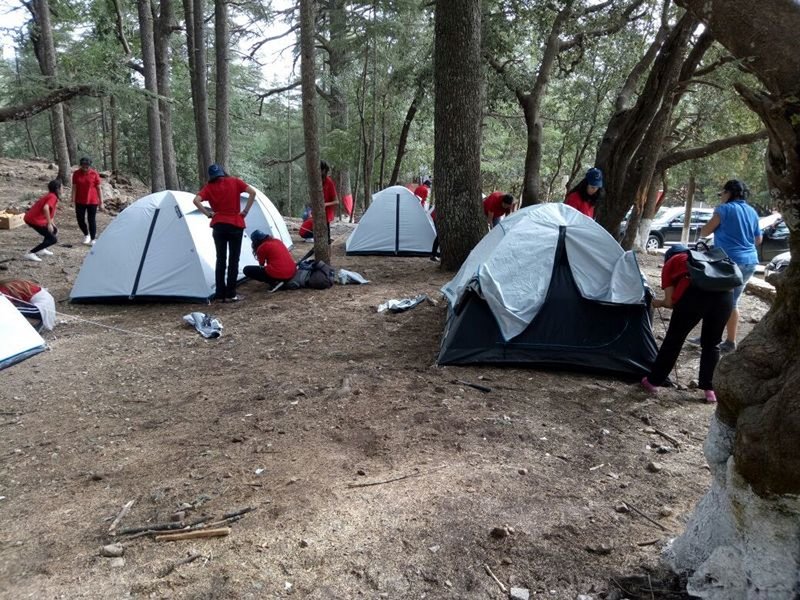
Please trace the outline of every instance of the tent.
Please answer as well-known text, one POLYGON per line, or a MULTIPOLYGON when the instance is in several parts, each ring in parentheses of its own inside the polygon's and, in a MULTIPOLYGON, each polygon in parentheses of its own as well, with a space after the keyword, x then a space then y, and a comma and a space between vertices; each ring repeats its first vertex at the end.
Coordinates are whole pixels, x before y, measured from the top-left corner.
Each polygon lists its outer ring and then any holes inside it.
POLYGON ((598 224, 569 206, 554 203, 532 206, 511 214, 490 231, 473 250, 455 277, 442 288, 450 308, 438 359, 439 364, 497 364, 548 367, 610 373, 632 377, 647 374, 657 353, 648 313, 650 296, 633 253, 627 252, 598 224))
POLYGON ((0 370, 17 363, 46 349, 45 342, 27 320, 5 296, 0 293, 0 370))
POLYGON ((429 256, 437 233, 433 222, 416 195, 405 187, 397 185, 385 189, 373 195, 371 204, 360 220, 358 225, 346 242, 346 254, 353 255, 429 256))
MULTIPOLYGON (((194 300, 206 301, 214 295, 214 271, 216 254, 209 221, 193 204, 194 194, 176 191, 162 191, 143 197, 122 211, 105 230, 87 255, 70 294, 72 302, 89 302, 148 299, 194 300)), ((247 226, 240 257, 240 279, 244 266, 257 264, 251 252, 248 233, 257 228, 270 232, 290 247, 292 243, 285 222, 270 201, 258 191, 256 201, 247 217, 247 226)))

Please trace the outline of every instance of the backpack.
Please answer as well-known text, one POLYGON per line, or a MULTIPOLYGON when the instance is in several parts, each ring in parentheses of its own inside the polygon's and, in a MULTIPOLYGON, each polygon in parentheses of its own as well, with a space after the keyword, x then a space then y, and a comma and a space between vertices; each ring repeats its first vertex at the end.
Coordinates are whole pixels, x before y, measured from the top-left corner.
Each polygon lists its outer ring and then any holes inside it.
POLYGON ((688 274, 692 285, 702 290, 716 292, 729 291, 743 284, 743 276, 737 264, 731 260, 722 248, 717 247, 709 248, 703 244, 698 244, 696 250, 688 250, 687 254, 688 258, 687 262, 688 274))
POLYGON ((314 261, 309 278, 306 286, 313 289, 327 289, 333 286, 335 279, 335 270, 329 265, 322 261, 314 261))

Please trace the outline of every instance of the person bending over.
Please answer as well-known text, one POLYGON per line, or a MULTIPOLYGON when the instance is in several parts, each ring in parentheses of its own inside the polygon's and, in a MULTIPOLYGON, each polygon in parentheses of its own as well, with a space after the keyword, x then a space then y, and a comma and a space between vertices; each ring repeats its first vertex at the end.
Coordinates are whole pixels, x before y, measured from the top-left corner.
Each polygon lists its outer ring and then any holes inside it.
POLYGON ((488 196, 483 200, 483 211, 490 229, 495 227, 503 217, 508 215, 513 211, 514 205, 514 199, 513 195, 499 191, 495 191, 488 196))
POLYGON ((263 282, 269 285, 272 291, 276 291, 286 282, 292 279, 298 270, 291 254, 281 240, 256 229, 251 235, 252 250, 260 266, 249 265, 244 267, 244 275, 250 279, 263 282))
POLYGON ((57 229, 54 219, 62 185, 59 179, 48 182, 48 193, 38 199, 24 215, 24 222, 44 238, 42 242, 31 249, 30 253, 23 255, 24 259, 36 262, 41 262, 40 254, 48 256, 53 254, 48 248, 57 243, 57 229))
POLYGON ((10 300, 21 314, 32 321, 38 332, 42 329, 50 330, 54 329, 56 312, 54 298, 48 291, 32 281, 21 279, 1 279, 0 284, 0 293, 10 300))

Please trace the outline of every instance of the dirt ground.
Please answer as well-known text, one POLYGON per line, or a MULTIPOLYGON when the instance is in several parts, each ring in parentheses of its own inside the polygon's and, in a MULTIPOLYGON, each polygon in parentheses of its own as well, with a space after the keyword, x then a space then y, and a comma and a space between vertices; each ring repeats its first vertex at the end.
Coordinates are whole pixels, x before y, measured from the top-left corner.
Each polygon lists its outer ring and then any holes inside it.
MULTIPOLYGON (((530 589, 531 598, 606 598, 625 574, 655 572, 663 545, 682 530, 689 512, 710 483, 701 447, 712 411, 696 389, 668 389, 653 399, 629 382, 595 376, 524 369, 436 367, 435 360, 447 310, 437 290, 450 277, 426 258, 345 257, 344 244, 350 225, 334 224, 333 265, 361 272, 371 284, 269 294, 253 281, 239 288, 246 300, 236 304, 69 305, 68 294, 87 251, 66 201, 57 214, 60 242, 40 264, 19 260, 38 239, 28 227, 0 232, 0 278, 20 275, 49 287, 63 313, 55 330, 45 335, 49 350, 0 373, 0 598, 416 598, 506 598, 484 565, 505 585, 530 589), (99 548, 116 540, 108 534, 110 522, 130 500, 136 501, 118 528, 152 525, 183 516, 185 522, 252 507, 225 537, 165 543, 122 535, 123 560, 101 557, 99 548), (206 341, 180 319, 193 309, 212 313, 225 325, 221 339, 206 341), (376 313, 379 302, 423 293, 437 300, 396 315, 376 313), (488 394, 452 381, 477 382, 492 389, 488 394), (623 501, 650 517, 658 526, 622 506, 623 501), (173 564, 192 553, 200 556, 184 565, 173 564)), ((34 200, 53 174, 46 163, 0 160, 0 208, 34 200)), ((699 350, 685 347, 676 376, 683 387, 696 378, 699 350)), ((746 295, 743 306, 743 334, 768 310, 765 302, 746 295)), ((658 257, 640 257, 653 286, 657 287, 658 257)), ((311 246, 298 242, 297 257, 311 246)), ((101 231, 111 220, 101 214, 101 231)))

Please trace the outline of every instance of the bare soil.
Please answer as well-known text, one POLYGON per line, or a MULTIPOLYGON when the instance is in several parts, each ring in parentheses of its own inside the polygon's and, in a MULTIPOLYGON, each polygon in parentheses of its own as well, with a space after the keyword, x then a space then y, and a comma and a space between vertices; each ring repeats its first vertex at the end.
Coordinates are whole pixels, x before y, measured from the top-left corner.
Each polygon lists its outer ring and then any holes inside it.
MULTIPOLYGON (((68 294, 87 252, 67 201, 57 214, 60 242, 40 264, 19 259, 38 239, 28 227, 0 232, 0 275, 34 279, 50 289, 63 313, 54 332, 45 335, 50 350, 0 372, 0 598, 362 598, 505 598, 484 564, 506 585, 529 588, 533 597, 574 599, 578 593, 601 599, 618 590, 622 575, 656 573, 663 544, 680 532, 690 511, 710 483, 701 449, 712 410, 693 389, 666 389, 650 398, 636 384, 592 375, 509 368, 440 368, 434 364, 447 310, 437 290, 450 276, 426 258, 346 257, 343 249, 350 224, 334 225, 333 263, 367 276, 371 284, 267 294, 261 285, 250 281, 240 288, 246 300, 236 304, 69 305, 68 294), (124 562, 99 556, 111 522, 128 500, 136 501, 119 528, 167 522, 181 509, 186 521, 254 506, 225 538, 162 543, 146 536, 124 541, 124 562), (208 341, 180 320, 193 309, 212 313, 225 325, 222 338, 208 341), (421 294, 440 300, 400 314, 378 314, 375 307, 385 300, 421 294), (168 567, 191 552, 202 556, 167 573, 168 567), (479 383, 492 389, 487 394, 452 380, 479 383), (624 508, 624 501, 655 520, 661 527, 624 508)), ((24 205, 40 195, 53 171, 46 163, 0 160, 0 208, 24 205)), ((696 378, 699 351, 686 345, 675 375, 683 387, 696 378)), ((743 334, 768 310, 765 302, 746 295, 743 306, 743 334)), ((653 287, 658 288, 658 257, 640 257, 653 287)), ((112 216, 100 214, 101 231, 112 216)), ((665 330, 657 317, 655 326, 660 338, 665 330)), ((297 257, 311 246, 297 243, 297 257)))

